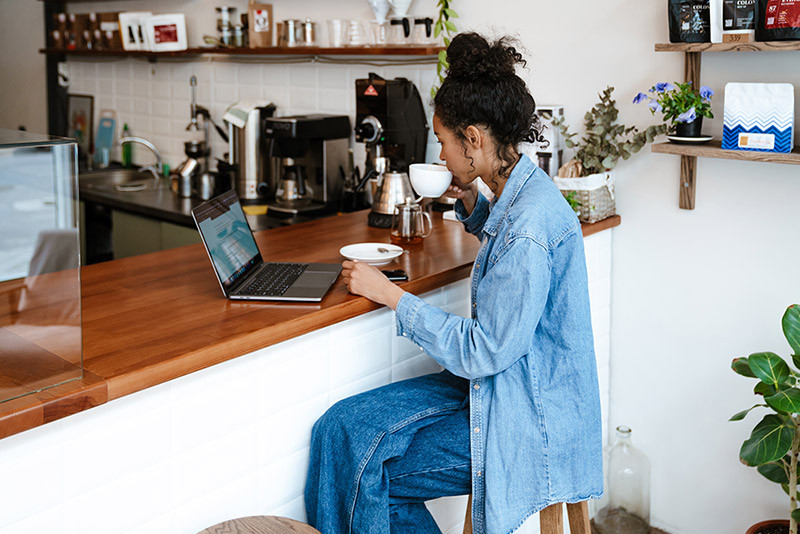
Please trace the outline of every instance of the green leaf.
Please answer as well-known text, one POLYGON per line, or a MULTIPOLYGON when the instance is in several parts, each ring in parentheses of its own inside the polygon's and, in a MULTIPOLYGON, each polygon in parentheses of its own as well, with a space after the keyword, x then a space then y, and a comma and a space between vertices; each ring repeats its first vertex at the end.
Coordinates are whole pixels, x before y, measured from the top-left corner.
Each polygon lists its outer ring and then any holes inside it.
POLYGON ((453 18, 458 18, 458 14, 453 10, 449 8, 445 8, 443 11, 447 14, 448 17, 453 18))
POLYGON ((744 357, 734 358, 731 364, 733 371, 740 375, 747 377, 755 378, 757 376, 751 371, 749 363, 748 358, 744 357))
POLYGON ((451 41, 446 35, 443 39, 444 43, 446 47, 449 47, 451 41))
POLYGON ((442 23, 443 22, 439 21, 434 25, 434 37, 438 37, 442 31, 442 23))
POLYGON ((800 389, 794 387, 782 390, 781 390, 771 396, 765 397, 765 401, 775 410, 787 413, 796 413, 800 412, 800 389))
POLYGON ((744 419, 745 416, 752 410, 757 407, 764 406, 766 406, 762 404, 756 404, 750 408, 739 412, 733 415, 729 420, 730 421, 738 421, 744 419))
POLYGON ((745 465, 754 466, 762 465, 776 460, 783 457, 791 447, 795 428, 784 422, 779 415, 770 414, 765 416, 762 420, 754 429, 750 437, 742 445, 739 455, 741 460, 745 465))
POLYGON ((754 388, 754 394, 761 395, 767 397, 773 395, 777 392, 776 388, 760 381, 759 381, 754 388))
MULTIPOLYGON (((770 481, 780 484, 789 484, 789 479, 787 475, 787 471, 784 467, 783 463, 779 460, 777 461, 768 463, 757 467, 758 472, 770 481)), ((784 457, 788 460, 789 456, 784 457)))
POLYGON ((782 326, 784 334, 795 354, 800 354, 800 306, 794 304, 788 307, 782 319, 782 326))
POLYGON ((796 522, 800 522, 800 508, 796 508, 798 509, 793 510, 791 514, 791 518, 796 522))
POLYGON ((748 358, 750 367, 753 372, 761 381, 771 385, 777 386, 786 383, 790 376, 790 371, 788 366, 783 359, 776 354, 771 352, 762 352, 751 354, 748 358))
POLYGON ((457 28, 455 24, 452 22, 448 20, 444 22, 446 27, 450 32, 457 32, 457 28))

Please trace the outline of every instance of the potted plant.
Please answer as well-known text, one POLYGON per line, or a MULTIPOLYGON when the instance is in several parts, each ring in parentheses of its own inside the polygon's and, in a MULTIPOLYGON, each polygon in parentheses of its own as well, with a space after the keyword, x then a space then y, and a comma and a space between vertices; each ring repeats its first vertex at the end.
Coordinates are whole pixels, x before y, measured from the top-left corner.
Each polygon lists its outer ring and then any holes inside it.
MULTIPOLYGON (((742 420, 754 408, 763 407, 770 410, 755 427, 750 436, 742 445, 739 455, 741 461, 746 465, 756 467, 759 473, 771 481, 778 483, 789 496, 789 508, 788 533, 797 534, 800 511, 797 507, 798 457, 800 450, 800 390, 799 386, 800 372, 790 367, 784 359, 772 352, 758 352, 747 357, 735 358, 731 363, 732 370, 743 376, 758 379, 754 389, 754 394, 763 398, 762 402, 732 416, 729 421, 742 420)), ((795 368, 800 369, 800 307, 796 304, 788 307, 782 318, 783 332, 793 352, 792 359, 795 368)), ((776 533, 781 531, 763 530, 772 527, 760 524, 752 526, 748 534, 776 533)))
POLYGON ((660 82, 650 88, 647 94, 640 92, 633 100, 634 104, 647 102, 652 114, 658 112, 662 113, 664 121, 668 123, 670 132, 681 138, 693 138, 702 137, 702 123, 703 117, 713 118, 710 101, 715 92, 707 86, 702 86, 699 91, 693 90, 691 81, 684 83, 677 83, 660 82))
POLYGON ((664 124, 652 126, 641 132, 635 127, 630 127, 617 123, 619 113, 612 95, 614 88, 609 86, 599 96, 600 100, 584 117, 584 126, 585 132, 579 140, 572 140, 578 134, 570 132, 563 119, 554 119, 553 124, 563 134, 566 147, 575 150, 573 159, 559 169, 558 176, 554 180, 577 213, 581 222, 595 222, 613 215, 615 211, 612 170, 621 159, 626 160, 633 154, 641 150, 647 143, 651 143, 657 135, 666 133, 667 128, 664 124))

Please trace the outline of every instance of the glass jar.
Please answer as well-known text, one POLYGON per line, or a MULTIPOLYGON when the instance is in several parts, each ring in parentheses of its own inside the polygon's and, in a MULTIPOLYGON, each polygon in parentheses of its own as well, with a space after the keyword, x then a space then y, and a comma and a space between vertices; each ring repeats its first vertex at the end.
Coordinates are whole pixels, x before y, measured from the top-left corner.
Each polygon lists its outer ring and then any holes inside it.
POLYGON ((650 518, 650 463, 646 455, 631 444, 631 428, 620 425, 617 429, 617 439, 613 446, 608 450, 607 459, 608 474, 606 491, 607 495, 607 505, 598 512, 594 518, 596 530, 601 534, 648 534, 650 518))

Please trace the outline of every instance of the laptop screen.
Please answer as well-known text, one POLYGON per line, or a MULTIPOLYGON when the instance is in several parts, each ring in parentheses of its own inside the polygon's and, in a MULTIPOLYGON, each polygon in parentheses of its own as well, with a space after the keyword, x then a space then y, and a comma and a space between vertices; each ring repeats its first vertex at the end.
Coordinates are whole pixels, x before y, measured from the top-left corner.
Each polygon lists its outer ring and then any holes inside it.
POLYGON ((239 280, 254 267, 263 262, 235 190, 231 190, 196 207, 192 212, 205 245, 221 284, 227 292, 239 280))

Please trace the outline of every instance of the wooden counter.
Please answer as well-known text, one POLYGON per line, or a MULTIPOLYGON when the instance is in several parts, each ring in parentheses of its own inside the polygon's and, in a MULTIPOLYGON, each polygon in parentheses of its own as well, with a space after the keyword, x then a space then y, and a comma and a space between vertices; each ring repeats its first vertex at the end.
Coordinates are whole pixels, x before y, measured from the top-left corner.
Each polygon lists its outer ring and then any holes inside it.
MULTIPOLYGON (((82 267, 82 298, 84 378, 0 404, 0 438, 5 437, 213 365, 377 309, 379 306, 364 298, 349 294, 340 278, 320 304, 232 302, 224 298, 202 244, 82 267)), ((256 233, 256 240, 266 261, 342 262, 338 251, 343 245, 359 242, 388 242, 388 230, 367 227, 366 212, 358 212, 256 233)), ((434 214, 434 231, 422 244, 406 247, 409 252, 383 268, 405 269, 411 279, 401 287, 415 294, 421 294, 467 277, 479 247, 478 239, 465 233, 460 223, 442 220, 441 215, 434 214)), ((585 236, 620 224, 617 216, 582 228, 585 236)))

